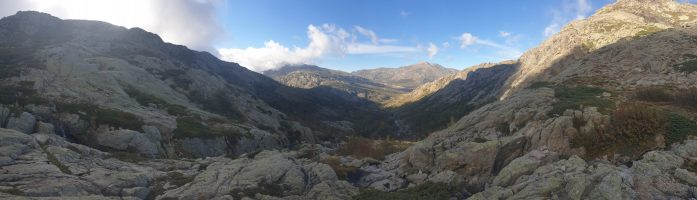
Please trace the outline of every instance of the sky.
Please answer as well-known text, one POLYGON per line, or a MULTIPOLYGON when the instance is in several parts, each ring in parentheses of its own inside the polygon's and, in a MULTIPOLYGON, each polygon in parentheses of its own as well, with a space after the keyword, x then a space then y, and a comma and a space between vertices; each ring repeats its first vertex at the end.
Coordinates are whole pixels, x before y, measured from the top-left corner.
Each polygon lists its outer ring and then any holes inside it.
POLYGON ((457 69, 462 69, 482 62, 495 62, 517 58, 525 51, 536 46, 571 21, 587 17, 601 7, 613 2, 613 0, 500 0, 479 1, 467 0, 247 0, 1 0, 0 5, 0 16, 12 15, 19 10, 34 10, 48 13, 64 19, 78 19, 99 20, 126 27, 139 27, 158 34, 167 42, 185 45, 194 50, 207 51, 226 61, 236 62, 255 71, 260 71, 277 68, 286 64, 314 64, 322 67, 347 71, 380 67, 398 67, 425 61, 457 69))

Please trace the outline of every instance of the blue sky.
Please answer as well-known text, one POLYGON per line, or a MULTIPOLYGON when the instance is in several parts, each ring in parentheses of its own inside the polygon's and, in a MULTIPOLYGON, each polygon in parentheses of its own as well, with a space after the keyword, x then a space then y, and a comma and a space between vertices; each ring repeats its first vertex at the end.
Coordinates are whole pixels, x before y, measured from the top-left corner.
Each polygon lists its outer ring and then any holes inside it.
POLYGON ((185 45, 195 50, 208 51, 224 60, 235 62, 256 71, 275 68, 285 64, 306 63, 344 71, 380 67, 397 67, 424 61, 441 64, 445 66, 460 69, 483 62, 494 62, 515 58, 528 49, 537 45, 560 28, 572 20, 586 17, 615 0, 493 0, 485 1, 463 0, 13 0, 0 2, 0 16, 12 15, 19 10, 34 10, 48 13, 64 19, 83 19, 104 21, 129 28, 138 27, 158 34, 167 42, 185 45))
MULTIPOLYGON (((402 66, 422 61, 432 62, 459 69, 483 62, 492 62, 515 58, 521 53, 543 41, 549 34, 545 34, 545 29, 557 24, 556 29, 571 20, 590 15, 597 9, 611 2, 610 0, 536 0, 524 1, 516 0, 494 1, 454 1, 384 0, 379 1, 361 0, 346 1, 328 0, 280 1, 276 0, 233 0, 225 3, 220 13, 225 31, 225 39, 214 46, 218 48, 234 48, 241 50, 251 47, 256 48, 263 48, 265 42, 272 41, 288 49, 308 47, 311 40, 307 34, 309 25, 320 26, 326 24, 333 25, 335 29, 342 29, 351 35, 347 40, 351 43, 371 44, 378 49, 382 46, 411 47, 402 51, 376 50, 369 53, 333 52, 314 57, 301 59, 324 67, 349 71, 366 68, 402 66), (463 47, 461 36, 467 32, 478 41, 463 47), (362 34, 357 30, 357 26, 375 33, 378 39, 375 43, 369 34, 362 34), (428 49, 432 43, 439 51, 430 57, 428 49)), ((245 63, 243 58, 232 59, 245 63)))

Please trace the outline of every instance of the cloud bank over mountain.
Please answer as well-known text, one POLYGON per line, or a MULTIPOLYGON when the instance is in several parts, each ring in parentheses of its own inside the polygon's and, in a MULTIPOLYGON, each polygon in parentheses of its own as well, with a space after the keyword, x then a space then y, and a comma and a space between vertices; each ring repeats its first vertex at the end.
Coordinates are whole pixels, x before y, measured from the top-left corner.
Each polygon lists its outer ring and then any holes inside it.
POLYGON ((186 45, 193 49, 209 51, 214 50, 212 44, 224 37, 225 32, 217 18, 218 8, 225 3, 219 0, 150 0, 146 1, 138 0, 52 0, 48 1, 42 0, 13 0, 11 1, 0 1, 0 16, 9 16, 20 10, 32 10, 49 13, 60 18, 71 19, 83 19, 104 21, 129 28, 134 27, 139 27, 158 34, 167 42, 186 45))

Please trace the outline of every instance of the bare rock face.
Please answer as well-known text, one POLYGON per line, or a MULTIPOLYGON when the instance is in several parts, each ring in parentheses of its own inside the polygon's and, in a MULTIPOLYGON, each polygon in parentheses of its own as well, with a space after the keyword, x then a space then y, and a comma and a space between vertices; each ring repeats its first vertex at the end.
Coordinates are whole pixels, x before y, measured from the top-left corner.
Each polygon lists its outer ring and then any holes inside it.
POLYGON ((85 146, 65 142, 62 138, 52 135, 37 134, 33 136, 8 129, 0 129, 0 148, 4 150, 0 152, 0 172, 0 180, 1 193, 23 196, 40 197, 48 197, 61 196, 66 198, 92 195, 105 196, 117 196, 144 198, 148 191, 147 187, 154 177, 154 170, 138 166, 115 159, 108 158, 108 154, 85 146), (134 190, 139 188, 146 188, 141 192, 129 193, 136 196, 125 195, 128 190, 134 190))
POLYGON ((119 130, 111 131, 101 133, 96 135, 97 143, 102 146, 122 151, 135 150, 135 153, 139 153, 145 156, 153 158, 159 157, 160 153, 158 147, 159 141, 152 140, 148 138, 145 134, 135 131, 124 129, 119 130))
POLYGON ((669 151, 652 151, 645 154, 642 159, 633 162, 631 167, 623 166, 616 166, 600 162, 587 162, 575 155, 567 159, 554 159, 542 164, 534 158, 539 156, 539 152, 533 151, 515 160, 505 167, 502 171, 494 180, 493 184, 483 191, 472 196, 471 199, 524 199, 547 198, 588 199, 653 199, 657 198, 678 199, 684 199, 695 198, 697 186, 695 182, 695 173, 685 168, 689 165, 683 165, 686 161, 696 159, 690 154, 682 154, 682 149, 697 144, 696 140, 688 140, 669 151))
POLYGON ((347 182, 338 180, 337 176, 327 164, 310 163, 296 159, 288 154, 275 151, 264 151, 251 158, 244 158, 233 160, 222 158, 217 158, 193 179, 191 183, 164 193, 158 199, 176 198, 183 199, 195 199, 204 198, 208 199, 225 198, 231 198, 236 199, 245 197, 250 198, 257 198, 261 196, 277 196, 289 198, 325 199, 346 199, 357 193, 357 189, 347 182))
POLYGON ((439 65, 425 62, 415 64, 398 68, 383 68, 363 70, 352 72, 353 75, 355 75, 366 78, 379 83, 406 88, 410 90, 415 88, 423 84, 433 81, 437 79, 457 72, 455 69, 450 69, 439 65))

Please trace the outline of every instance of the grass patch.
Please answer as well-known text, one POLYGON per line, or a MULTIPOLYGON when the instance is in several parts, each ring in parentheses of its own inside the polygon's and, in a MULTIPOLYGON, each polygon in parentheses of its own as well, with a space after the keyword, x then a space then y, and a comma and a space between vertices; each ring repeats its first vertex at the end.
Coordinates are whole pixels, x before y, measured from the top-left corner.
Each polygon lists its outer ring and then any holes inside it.
POLYGON ((668 116, 668 123, 669 121, 668 130, 666 136, 666 143, 669 145, 680 142, 684 141, 688 136, 693 135, 697 135, 697 124, 691 120, 678 114, 670 113, 668 116))
POLYGON ((663 29, 657 27, 651 26, 645 26, 647 27, 642 27, 642 31, 641 29, 634 37, 642 37, 654 34, 663 30, 663 29))
POLYGON ((215 92, 208 96, 198 91, 193 91, 189 93, 188 97, 194 102, 201 104, 202 108, 210 112, 222 115, 232 120, 239 122, 245 122, 246 118, 242 112, 238 110, 233 102, 233 98, 228 95, 235 93, 227 89, 223 89, 215 92))
POLYGON ((694 109, 697 109, 697 88, 689 88, 691 89, 682 90, 677 92, 674 96, 673 102, 677 105, 694 109))
POLYGON ((35 89, 33 89, 34 83, 33 81, 21 81, 16 83, 10 83, 10 85, 0 86, 0 104, 4 104, 9 105, 18 104, 22 106, 30 104, 45 104, 49 101, 39 96, 35 89))
POLYGON ((641 88, 636 90, 634 96, 637 99, 642 101, 653 102, 669 102, 673 100, 673 96, 664 88, 660 87, 649 87, 645 88, 641 88))
POLYGON ((428 200, 446 200, 454 197, 457 199, 464 199, 465 197, 458 187, 443 183, 436 183, 428 182, 418 186, 394 192, 388 192, 372 189, 361 189, 359 194, 353 197, 353 199, 358 200, 428 200))
POLYGON ((563 86, 555 88, 555 97, 560 101, 554 102, 552 110, 548 113, 553 114, 561 115, 565 110, 570 109, 578 109, 584 107, 597 107, 601 113, 607 113, 612 110, 612 108, 614 105, 611 100, 600 97, 606 90, 599 88, 583 86, 572 87, 563 86))
POLYGON ((177 127, 174 131, 174 138, 207 138, 224 137, 232 143, 236 143, 236 140, 245 135, 243 134, 240 129, 234 128, 218 128, 212 127, 210 122, 206 122, 202 120, 197 116, 189 116, 187 117, 178 117, 176 121, 177 121, 177 127))
POLYGON ((78 114, 84 117, 89 119, 98 125, 103 124, 118 128, 120 128, 138 131, 142 131, 142 127, 144 124, 139 117, 131 113, 121 111, 112 109, 104 109, 93 105, 82 103, 57 103, 56 108, 58 112, 62 112, 78 114))
POLYGON ((129 85, 129 86, 124 87, 124 91, 131 97, 135 99, 139 104, 146 106, 154 105, 158 107, 166 105, 168 105, 168 103, 160 98, 156 96, 146 93, 142 92, 139 90, 129 85))

